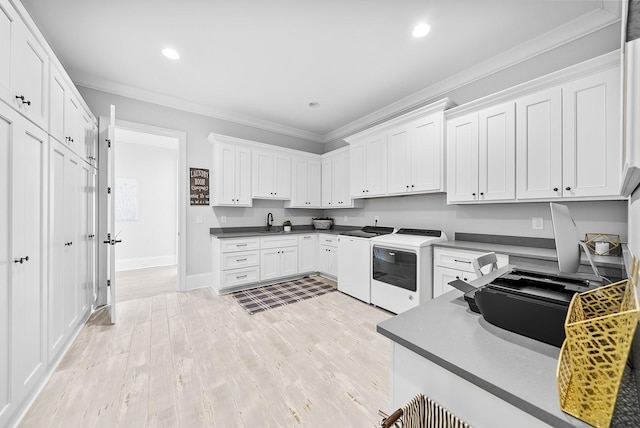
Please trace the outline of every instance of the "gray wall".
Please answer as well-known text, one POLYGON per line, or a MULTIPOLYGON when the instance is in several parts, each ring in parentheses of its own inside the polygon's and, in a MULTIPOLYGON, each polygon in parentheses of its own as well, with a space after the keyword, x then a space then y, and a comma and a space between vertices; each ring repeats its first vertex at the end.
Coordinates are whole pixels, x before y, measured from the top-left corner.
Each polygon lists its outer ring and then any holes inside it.
MULTIPOLYGON (((481 233, 501 235, 553 238, 553 233, 549 203, 530 203, 455 205, 446 205, 446 194, 430 194, 371 199, 365 201, 364 209, 352 209, 326 210, 325 215, 333 218, 337 225, 355 225, 374 224, 375 215, 379 217, 379 225, 398 227, 431 228, 444 231, 449 239, 453 239, 454 232, 481 233), (532 217, 542 217, 544 221, 544 230, 532 230, 532 217)), ((627 201, 599 201, 597 202, 566 202, 576 223, 579 232, 582 236, 586 233, 605 233, 618 234, 622 242, 627 242, 627 201)))

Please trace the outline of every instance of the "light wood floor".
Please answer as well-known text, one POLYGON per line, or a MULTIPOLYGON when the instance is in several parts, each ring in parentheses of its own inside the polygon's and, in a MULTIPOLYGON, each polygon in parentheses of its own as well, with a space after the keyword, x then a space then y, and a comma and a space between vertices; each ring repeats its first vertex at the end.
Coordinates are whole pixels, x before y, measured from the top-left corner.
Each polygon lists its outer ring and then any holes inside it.
POLYGON ((121 271, 116 272, 116 302, 154 296, 178 291, 177 290, 177 266, 173 265, 121 271))
POLYGON ((390 343, 375 331, 376 324, 390 317, 388 313, 336 292, 250 316, 229 296, 218 297, 208 288, 188 292, 168 294, 118 303, 118 323, 114 326, 108 325, 106 309, 93 315, 22 422, 21 427, 345 427, 379 427, 378 409, 389 411, 390 343))

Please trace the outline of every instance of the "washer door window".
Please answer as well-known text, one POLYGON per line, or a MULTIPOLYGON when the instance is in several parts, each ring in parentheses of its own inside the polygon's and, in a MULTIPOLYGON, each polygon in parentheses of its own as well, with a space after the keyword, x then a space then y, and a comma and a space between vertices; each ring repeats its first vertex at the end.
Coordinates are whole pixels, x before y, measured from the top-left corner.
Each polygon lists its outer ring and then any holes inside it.
POLYGON ((376 246, 373 246, 373 279, 414 292, 417 290, 417 256, 414 252, 404 251, 376 246))

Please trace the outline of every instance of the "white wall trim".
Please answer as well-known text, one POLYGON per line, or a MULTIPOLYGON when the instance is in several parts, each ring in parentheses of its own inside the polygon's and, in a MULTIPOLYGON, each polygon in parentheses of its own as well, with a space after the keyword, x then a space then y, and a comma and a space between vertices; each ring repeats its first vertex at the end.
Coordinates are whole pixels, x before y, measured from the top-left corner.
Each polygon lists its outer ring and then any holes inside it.
POLYGON ((177 265, 177 256, 175 253, 174 255, 170 255, 151 257, 116 260, 115 265, 116 271, 123 271, 153 267, 177 265))
POLYGON ((212 272, 209 273, 192 275, 187 276, 186 279, 185 290, 190 290, 207 287, 212 287, 214 280, 214 276, 212 272))
POLYGON ((73 74, 75 78, 73 81, 76 85, 138 100, 202 115, 247 126, 294 137, 317 143, 324 143, 325 139, 322 135, 257 118, 230 112, 224 112, 214 108, 182 99, 161 94, 110 81, 83 73, 76 70, 73 74))

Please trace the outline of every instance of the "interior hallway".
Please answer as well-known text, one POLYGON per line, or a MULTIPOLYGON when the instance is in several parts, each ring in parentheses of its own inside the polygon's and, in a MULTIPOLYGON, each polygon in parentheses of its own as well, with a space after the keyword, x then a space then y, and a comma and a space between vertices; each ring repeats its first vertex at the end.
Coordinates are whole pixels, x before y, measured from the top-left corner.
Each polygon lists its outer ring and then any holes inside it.
POLYGON ((116 272, 116 302, 120 302, 170 293, 177 291, 177 265, 163 266, 129 270, 116 272))

